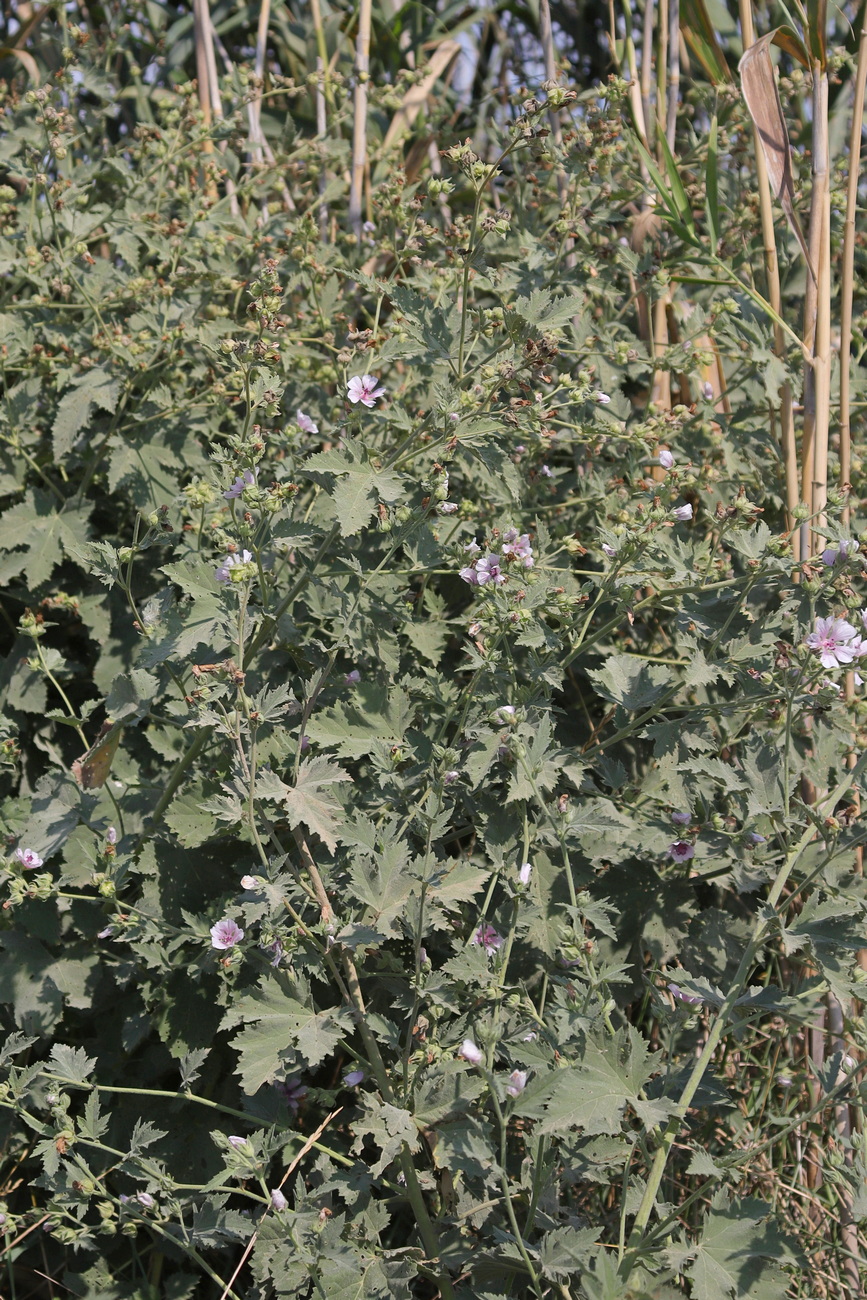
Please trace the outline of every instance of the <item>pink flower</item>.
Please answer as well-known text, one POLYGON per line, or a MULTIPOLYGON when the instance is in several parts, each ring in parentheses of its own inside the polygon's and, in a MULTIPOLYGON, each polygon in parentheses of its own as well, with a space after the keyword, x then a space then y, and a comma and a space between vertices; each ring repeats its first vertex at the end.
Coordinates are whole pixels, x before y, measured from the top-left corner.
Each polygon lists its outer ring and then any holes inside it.
POLYGON ((851 663, 853 659, 861 654, 861 641, 854 626, 842 618, 823 619, 817 617, 814 631, 805 638, 805 645, 820 656, 820 663, 826 668, 838 667, 851 663))
POLYGON ((617 549, 608 544, 601 542, 601 549, 607 557, 611 559, 615 558, 617 554, 617 549))
POLYGON ((106 840, 111 845, 117 845, 118 835, 116 828, 112 826, 109 826, 106 833, 106 840))
POLYGON ((503 534, 503 559, 508 562, 519 562, 526 568, 533 567, 534 562, 532 549, 529 534, 523 534, 519 536, 516 529, 511 528, 503 534))
POLYGON ((297 1077, 293 1076, 283 1082, 274 1083, 275 1091, 281 1096, 289 1110, 294 1114, 298 1113, 300 1103, 308 1091, 307 1087, 301 1083, 297 1077))
POLYGON ((243 875, 240 881, 241 887, 245 890, 253 890, 257 888, 259 883, 257 877, 250 875, 243 875))
POLYGON ((678 863, 684 863, 693 858, 695 851, 694 846, 686 841, 679 840, 672 843, 667 850, 668 854, 678 863))
POLYGON ((659 451, 658 459, 661 466, 667 470, 673 468, 675 464, 675 460, 670 450, 666 448, 664 448, 659 451))
POLYGON ((596 393, 596 399, 598 403, 602 404, 606 404, 610 403, 611 399, 609 395, 601 391, 596 393))
POLYGON ((229 950, 244 938, 244 931, 240 929, 234 920, 224 919, 211 927, 210 931, 213 948, 220 950, 229 950))
POLYGON ((364 1080, 365 1074, 363 1070, 359 1069, 355 1069, 347 1073, 344 1077, 343 1081, 346 1086, 351 1087, 356 1087, 364 1080))
POLYGON ((528 1076, 528 1072, 515 1069, 510 1075, 508 1083, 505 1090, 509 1097, 516 1098, 524 1091, 528 1076))
POLYGON ((344 680, 346 685, 351 686, 359 683, 361 679, 361 672, 357 669, 355 669, 346 674, 344 680))
POLYGON ((288 1203, 285 1196, 279 1188, 275 1188, 270 1191, 271 1206, 274 1210, 281 1211, 286 1209, 288 1203))
POLYGON ((384 395, 387 390, 383 387, 377 388, 378 378, 368 374, 361 376, 355 376, 350 379, 347 388, 347 398, 354 404, 360 403, 369 408, 374 406, 378 398, 384 395))
POLYGON ((296 412, 296 422, 300 430, 309 434, 317 434, 319 431, 318 426, 312 418, 299 409, 296 412))
POLYGON ((703 1000, 701 997, 689 994, 680 988, 677 984, 669 983, 667 987, 674 1000, 685 1004, 694 1005, 701 1005, 703 1000))
POLYGON ((448 770, 443 777, 443 781, 445 785, 450 785, 459 779, 459 772, 456 770, 448 770))
POLYGON ((222 563, 215 571, 215 578, 218 583, 227 583, 231 581, 231 571, 234 567, 252 562, 253 558, 252 553, 247 550, 242 550, 241 554, 235 553, 231 553, 226 556, 222 563))
POLYGON ((713 399, 714 395, 713 385, 708 381, 704 381, 701 386, 702 395, 705 400, 709 401, 713 399))
POLYGON ((35 869, 43 865, 43 859, 34 850, 20 847, 15 850, 15 856, 24 868, 29 869, 35 869))
POLYGON ((483 586, 490 582, 497 586, 502 585, 506 580, 506 575, 501 572, 500 563, 500 556, 496 554, 490 554, 478 560, 475 565, 477 584, 483 586))
POLYGON ((136 1195, 135 1199, 145 1208, 152 1208, 155 1204, 154 1198, 149 1194, 145 1192, 141 1192, 136 1195))
POLYGON ((110 938, 114 932, 114 927, 110 925, 101 930, 97 935, 97 938, 102 939, 110 938))
POLYGON ((515 706, 509 705, 502 705, 495 712, 495 717, 497 721, 506 724, 511 723, 515 719, 517 710, 515 706))
POLYGON ((478 581, 478 577, 475 566, 467 566, 459 570, 459 577, 471 586, 475 586, 479 585, 478 581))
MULTIPOLYGON (((478 555, 482 549, 474 539, 465 545, 464 550, 468 555, 478 555)), ((867 617, 867 609, 863 612, 866 619, 867 617)), ((865 623, 865 627, 867 627, 867 623, 865 623)))
POLYGON ((231 487, 222 494, 226 500, 230 500, 240 498, 247 487, 255 486, 256 480, 256 473, 252 470, 248 469, 243 471, 243 474, 236 477, 231 487))
POLYGON ((690 521, 693 517, 693 508, 691 504, 687 504, 676 507, 672 510, 672 514, 675 520, 683 522, 690 521))
POLYGON ((501 946, 503 942, 502 938, 490 923, 483 923, 474 934, 471 942, 476 945, 481 945, 485 948, 486 954, 490 955, 498 950, 501 946))
POLYGON ((481 1051, 470 1038, 466 1038, 462 1043, 458 1052, 458 1056, 471 1064, 476 1065, 480 1063, 483 1055, 481 1051))
POLYGON ((691 812, 671 812, 671 821, 678 825, 688 825, 691 820, 691 812))
POLYGON ((543 464, 540 468, 540 473, 542 477, 549 478, 553 477, 553 472, 547 464, 543 464))
POLYGON ((458 504, 453 502, 441 502, 437 508, 439 513, 446 515, 451 515, 457 512, 459 508, 458 504))
POLYGON ((232 1147, 236 1149, 241 1149, 248 1146, 247 1139, 241 1136, 236 1136, 230 1135, 227 1140, 232 1147))

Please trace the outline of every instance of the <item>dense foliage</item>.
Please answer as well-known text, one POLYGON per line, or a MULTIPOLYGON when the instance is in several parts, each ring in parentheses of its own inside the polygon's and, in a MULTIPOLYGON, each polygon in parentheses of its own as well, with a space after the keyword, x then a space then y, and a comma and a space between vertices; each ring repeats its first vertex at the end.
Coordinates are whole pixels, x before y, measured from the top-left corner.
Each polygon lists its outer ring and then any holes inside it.
MULTIPOLYGON (((858 1115, 867 892, 857 861, 863 706, 852 681, 864 629, 857 456, 851 533, 839 523, 844 494, 831 490, 820 554, 793 565, 777 431, 767 411, 803 359, 791 329, 780 357, 764 302, 748 118, 730 86, 694 80, 668 174, 649 169, 631 123, 627 83, 529 92, 507 76, 468 141, 466 101, 438 87, 407 137, 383 143, 419 73, 404 60, 438 24, 421 6, 378 37, 361 239, 347 220, 352 109, 349 14, 330 9, 331 74, 305 81, 316 34, 280 10, 261 116, 267 148, 250 131, 260 91, 242 36, 227 20, 222 112, 208 125, 191 75, 192 15, 150 36, 156 5, 130 24, 92 4, 80 24, 44 18, 32 64, 4 49, 0 456, 3 661, 0 1167, 6 1296, 113 1297, 677 1297, 845 1295, 844 1228, 867 1215, 858 1115), (665 294, 668 341, 655 349, 647 322, 665 294)), ((807 278, 794 237, 783 259, 787 307, 798 306, 807 278)))

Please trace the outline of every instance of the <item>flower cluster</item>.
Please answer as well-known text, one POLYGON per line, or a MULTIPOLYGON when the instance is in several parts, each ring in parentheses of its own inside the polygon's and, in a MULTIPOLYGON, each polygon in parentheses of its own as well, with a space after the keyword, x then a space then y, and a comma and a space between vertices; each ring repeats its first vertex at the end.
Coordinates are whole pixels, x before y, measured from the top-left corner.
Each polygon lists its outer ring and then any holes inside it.
POLYGON ((481 548, 474 540, 464 548, 466 553, 472 557, 479 556, 473 563, 460 569, 459 576, 471 586, 484 586, 490 583, 497 587, 506 582, 508 576, 503 570, 503 565, 512 565, 528 569, 534 567, 534 558, 529 533, 519 534, 515 528, 509 528, 503 535, 503 546, 502 553, 491 553, 480 555, 481 548))

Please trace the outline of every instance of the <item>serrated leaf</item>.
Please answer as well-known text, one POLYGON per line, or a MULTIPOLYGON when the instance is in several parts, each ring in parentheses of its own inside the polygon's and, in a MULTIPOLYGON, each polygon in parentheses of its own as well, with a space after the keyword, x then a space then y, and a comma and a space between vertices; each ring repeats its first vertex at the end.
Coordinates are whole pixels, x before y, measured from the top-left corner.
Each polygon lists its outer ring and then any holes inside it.
POLYGON ((282 800, 290 824, 293 828, 302 823, 325 843, 330 852, 334 852, 341 837, 339 829, 343 820, 343 806, 333 790, 333 786, 351 780, 350 775, 325 756, 317 756, 300 763, 295 786, 288 789, 282 800))
POLYGON ((227 1024, 245 1023, 245 1027, 232 1042, 239 1055, 238 1073, 247 1092, 254 1093, 267 1081, 279 1075, 285 1066, 293 1066, 299 1058, 313 1068, 329 1055, 352 1024, 349 1014, 340 1008, 317 1012, 303 1005, 275 981, 269 981, 265 987, 240 998, 227 1018, 227 1024))
POLYGON ((624 654, 610 656, 602 669, 588 671, 588 675, 594 682, 601 697, 631 710, 645 709, 661 696, 671 682, 672 678, 670 671, 662 665, 646 663, 636 656, 624 654))
POLYGON ((52 429, 53 452, 55 459, 59 461, 69 453, 82 430, 87 427, 93 406, 110 413, 115 411, 121 387, 120 382, 101 367, 96 367, 75 379, 72 386, 60 400, 52 429))
POLYGON ((55 1044, 52 1048, 50 1055, 52 1067, 52 1073, 58 1075, 66 1084, 85 1084, 96 1065, 96 1059, 88 1057, 83 1049, 75 1048, 60 1044, 55 1044))
POLYGON ((685 1271, 692 1282, 695 1300, 739 1300, 747 1295, 752 1300, 784 1300, 790 1280, 778 1265, 798 1263, 797 1257, 789 1242, 771 1219, 768 1205, 753 1198, 729 1202, 724 1194, 719 1194, 705 1219, 692 1263, 685 1271))

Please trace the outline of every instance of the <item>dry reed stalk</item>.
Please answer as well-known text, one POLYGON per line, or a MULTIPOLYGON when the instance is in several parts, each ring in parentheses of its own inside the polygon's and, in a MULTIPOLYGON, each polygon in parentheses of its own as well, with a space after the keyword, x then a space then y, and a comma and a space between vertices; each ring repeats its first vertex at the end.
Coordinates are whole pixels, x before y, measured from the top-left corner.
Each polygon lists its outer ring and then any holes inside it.
MULTIPOLYGON (((860 1254, 858 1232, 852 1193, 842 1181, 838 1188, 841 1243, 843 1247, 843 1271, 854 1298, 860 1295, 860 1254)), ((846 1166, 851 1169, 853 1162, 853 1154, 851 1145, 852 1127, 849 1103, 844 1100, 835 1105, 835 1120, 840 1148, 846 1166)), ((828 998, 828 1016, 832 1050, 846 1053, 849 1049, 845 1034, 843 1009, 837 998, 831 993, 828 998)))
MULTIPOLYGON (((770 179, 759 124, 751 113, 763 246, 763 255, 769 303, 778 317, 782 317, 782 301, 770 179)), ((798 474, 798 461, 794 422, 791 385, 787 380, 779 390, 780 443, 784 468, 787 527, 792 536, 793 557, 797 561, 801 559, 800 539, 795 527, 795 510, 801 498, 798 474)), ((745 52, 755 47, 755 38, 751 0, 739 0, 742 41, 745 52)), ((777 137, 782 171, 777 187, 785 193, 791 182, 790 149, 787 136, 777 137)), ((785 343, 782 325, 773 322, 774 354, 781 358, 785 357, 785 343)), ((772 405, 772 419, 775 413, 772 405)))
POLYGON ((367 119, 370 39, 371 30, 372 0, 361 0, 356 45, 353 139, 352 167, 348 214, 349 224, 358 238, 362 235, 362 209, 364 178, 367 165, 367 119))
POLYGON ((680 70, 680 0, 668 0, 668 21, 669 35, 667 105, 666 112, 666 137, 670 149, 674 152, 678 108, 679 104, 680 70))
MULTIPOLYGON (((865 8, 859 41, 849 151, 849 169, 841 275, 841 317, 839 412, 840 428, 840 484, 844 492, 848 490, 851 471, 851 420, 850 403, 852 318, 854 287, 854 253, 865 92, 867 85, 867 8, 865 8)), ((850 526, 850 508, 847 496, 842 522, 845 529, 850 526)))
MULTIPOLYGON (((830 183, 828 82, 827 72, 816 62, 813 67, 813 182, 816 193, 817 220, 815 227, 816 246, 811 245, 811 260, 817 271, 816 310, 811 373, 813 402, 812 477, 804 480, 804 487, 809 489, 813 517, 812 549, 819 552, 823 547, 826 517, 831 400, 831 303, 832 289, 830 223, 830 183)), ((811 239, 815 233, 811 219, 811 239)))
POLYGON ((642 47, 640 93, 643 111, 643 120, 648 127, 651 120, 651 98, 653 55, 654 17, 654 0, 645 0, 642 47))
MULTIPOLYGON (((319 0, 311 0, 311 8, 317 45, 317 77, 315 95, 316 125, 317 137, 322 152, 327 132, 327 108, 330 101, 330 89, 327 50, 319 0)), ((328 235, 329 214, 328 207, 323 198, 327 183, 327 179, 323 163, 319 173, 318 186, 320 197, 318 216, 319 232, 321 241, 326 243, 328 235)))
MULTIPOLYGON (((206 20, 203 0, 194 0, 194 42, 196 65, 198 98, 205 125, 209 129, 212 122, 211 102, 207 58, 205 47, 206 41, 205 33, 210 21, 206 20)), ((217 189, 209 168, 205 167, 205 186, 207 195, 214 200, 217 196, 217 189)), ((213 142, 208 136, 203 143, 203 151, 207 154, 212 154, 214 150, 213 142)))

